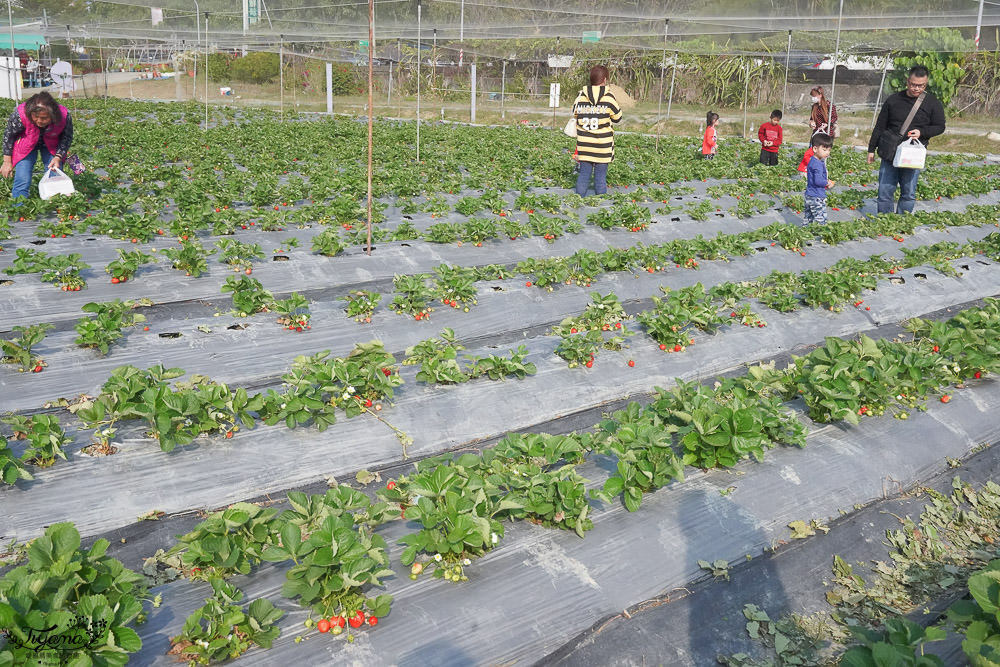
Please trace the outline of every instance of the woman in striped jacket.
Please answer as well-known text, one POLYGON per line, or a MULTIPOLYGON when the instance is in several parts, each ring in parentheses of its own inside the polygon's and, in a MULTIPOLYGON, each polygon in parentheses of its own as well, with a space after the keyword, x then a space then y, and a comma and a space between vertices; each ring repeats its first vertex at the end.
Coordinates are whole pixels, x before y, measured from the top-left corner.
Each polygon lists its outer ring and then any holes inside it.
POLYGON ((608 87, 608 68, 602 65, 596 65, 590 71, 590 85, 582 90, 574 103, 573 111, 577 127, 577 152, 580 165, 580 170, 576 186, 576 193, 584 197, 589 189, 591 177, 593 174, 595 193, 599 195, 607 192, 607 169, 614 156, 614 132, 612 124, 620 121, 622 116, 619 104, 608 87))

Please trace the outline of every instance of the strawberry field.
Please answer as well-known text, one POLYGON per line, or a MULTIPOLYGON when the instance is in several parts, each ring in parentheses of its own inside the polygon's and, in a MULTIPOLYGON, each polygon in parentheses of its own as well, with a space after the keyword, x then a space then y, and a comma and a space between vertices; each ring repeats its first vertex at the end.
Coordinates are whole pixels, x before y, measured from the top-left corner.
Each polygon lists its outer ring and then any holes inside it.
MULTIPOLYGON (((272 112, 217 109, 205 131, 200 107, 118 102, 75 109, 77 150, 88 167, 72 196, 14 206, 4 196, 0 224, 0 401, 0 531, 11 561, 24 557, 0 587, 4 623, 34 627, 51 617, 64 637, 100 635, 91 652, 107 664, 207 663, 240 656, 240 664, 504 664, 541 661, 609 617, 773 550, 865 505, 912 487, 1000 437, 997 421, 1000 323, 1000 164, 977 155, 931 155, 911 216, 874 215, 877 172, 858 151, 834 150, 829 225, 802 225, 798 149, 784 148, 779 168, 761 168, 756 144, 729 139, 713 162, 700 160, 696 138, 618 135, 607 196, 578 197, 567 138, 542 129, 422 125, 418 163, 413 124, 376 123, 370 255, 368 251, 366 125, 350 119, 306 116, 283 122, 272 112), (69 614, 64 586, 79 570, 91 576, 69 614)), ((32 650, 7 645, 13 665, 32 650)))

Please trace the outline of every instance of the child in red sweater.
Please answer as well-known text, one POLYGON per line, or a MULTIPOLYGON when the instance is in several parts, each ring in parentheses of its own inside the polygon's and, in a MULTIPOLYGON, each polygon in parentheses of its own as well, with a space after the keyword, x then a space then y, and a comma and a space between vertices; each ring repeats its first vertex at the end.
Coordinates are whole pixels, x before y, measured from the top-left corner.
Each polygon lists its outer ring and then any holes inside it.
POLYGON ((760 163, 766 166, 776 166, 778 163, 778 152, 783 140, 783 132, 780 122, 782 116, 782 112, 776 109, 771 112, 769 122, 762 124, 759 129, 758 136, 762 146, 760 157, 760 163))
POLYGON ((703 139, 702 152, 704 158, 711 159, 715 157, 717 150, 717 127, 719 123, 719 114, 709 111, 706 118, 706 128, 703 139))

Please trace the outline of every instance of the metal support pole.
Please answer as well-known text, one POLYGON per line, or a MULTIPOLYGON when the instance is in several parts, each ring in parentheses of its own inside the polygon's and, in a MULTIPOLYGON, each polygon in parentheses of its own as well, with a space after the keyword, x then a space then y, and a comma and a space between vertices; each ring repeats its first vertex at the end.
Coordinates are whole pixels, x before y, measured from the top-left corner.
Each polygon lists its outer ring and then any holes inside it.
POLYGON ((279 35, 279 110, 281 123, 284 118, 283 111, 283 88, 284 90, 283 81, 283 35, 279 35))
POLYGON ((433 87, 436 75, 436 67, 437 55, 436 48, 437 32, 437 28, 433 28, 433 33, 432 60, 432 71, 431 82, 433 87))
POLYGON ((879 111, 879 107, 881 103, 881 98, 884 87, 890 56, 887 52, 884 59, 882 76, 873 113, 871 127, 874 128, 879 111))
POLYGON ((832 118, 834 106, 837 72, 840 52, 839 48, 843 11, 844 0, 840 0, 839 9, 839 13, 836 36, 833 74, 832 79, 830 95, 830 108, 829 117, 827 120, 827 128, 831 138, 834 132, 832 118))
POLYGON ((464 42, 464 0, 461 0, 460 7, 460 42, 464 42))
POLYGON ((366 254, 370 256, 372 249, 372 213, 373 191, 373 72, 374 65, 373 54, 375 48, 374 37, 374 0, 368 0, 369 10, 368 71, 368 136, 367 191, 367 241, 366 254))
POLYGON ((668 97, 668 105, 665 120, 669 120, 671 112, 672 98, 676 73, 678 67, 679 51, 674 51, 674 63, 668 97))
POLYGON ((333 70, 333 65, 329 62, 325 64, 326 76, 326 91, 327 113, 331 115, 333 114, 333 92, 332 88, 333 70))
POLYGON ((661 62, 661 69, 659 85, 658 105, 657 114, 657 120, 656 149, 658 152, 661 130, 661 124, 659 120, 661 114, 662 106, 663 88, 666 63, 666 53, 670 19, 666 17, 665 23, 663 52, 661 62))
POLYGON ((982 22, 983 11, 984 7, 984 0, 980 0, 979 3, 977 21, 975 34, 974 41, 975 46, 975 50, 978 51, 980 43, 980 39, 982 22))
POLYGON ((784 78, 783 92, 781 112, 783 116, 785 111, 787 96, 788 75, 790 62, 790 50, 792 42, 792 30, 788 30, 788 39, 786 51, 786 64, 784 78))
POLYGON ((743 131, 743 137, 747 138, 747 124, 748 102, 748 94, 750 74, 750 64, 747 60, 744 65, 745 75, 745 87, 743 101, 744 114, 743 131))
POLYGON ((418 0, 417 9, 417 93, 416 116, 416 159, 419 164, 420 158, 420 123, 421 75, 420 59, 421 39, 421 27, 422 3, 418 0))
POLYGON ((389 65, 388 83, 387 90, 387 105, 391 105, 392 87, 392 78, 393 62, 394 61, 390 60, 389 65))
POLYGON ((477 66, 475 61, 470 64, 470 86, 471 90, 470 109, 470 123, 476 123, 476 96, 477 76, 476 78, 477 70, 477 66))
POLYGON ((502 63, 501 95, 500 102, 501 100, 501 120, 505 119, 505 81, 506 61, 505 59, 502 63))
POLYGON ((17 79, 17 68, 14 63, 17 59, 15 48, 15 41, 13 29, 12 10, 11 4, 12 0, 7 1, 10 36, 11 60, 11 65, 8 69, 9 87, 13 99, 20 100, 20 95, 18 94, 17 79))
POLYGON ((209 75, 208 62, 209 40, 208 23, 209 13, 205 11, 205 29, 204 33, 205 39, 205 53, 206 59, 204 80, 205 79, 205 129, 207 132, 208 126, 208 114, 209 92, 209 75))

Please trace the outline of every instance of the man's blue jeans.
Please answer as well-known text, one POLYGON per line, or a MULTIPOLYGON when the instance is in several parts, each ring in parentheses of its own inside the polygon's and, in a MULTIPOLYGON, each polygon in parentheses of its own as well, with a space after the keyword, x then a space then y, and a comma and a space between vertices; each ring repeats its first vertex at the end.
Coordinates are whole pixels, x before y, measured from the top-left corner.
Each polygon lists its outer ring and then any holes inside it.
POLYGON ((607 177, 608 163, 594 163, 581 160, 579 163, 580 169, 576 185, 576 193, 582 196, 586 196, 589 186, 592 172, 593 173, 595 193, 599 195, 607 193, 607 177))
POLYGON ((15 165, 14 172, 14 178, 11 196, 12 198, 23 197, 27 198, 29 195, 34 167, 40 152, 43 160, 43 167, 47 169, 48 165, 54 157, 44 145, 34 149, 24 158, 15 165))
POLYGON ((893 166, 891 161, 883 159, 880 164, 877 204, 877 213, 892 213, 894 209, 896 213, 912 213, 915 204, 917 184, 920 170, 916 169, 899 169, 893 166), (897 186, 900 192, 898 204, 894 201, 897 186))

